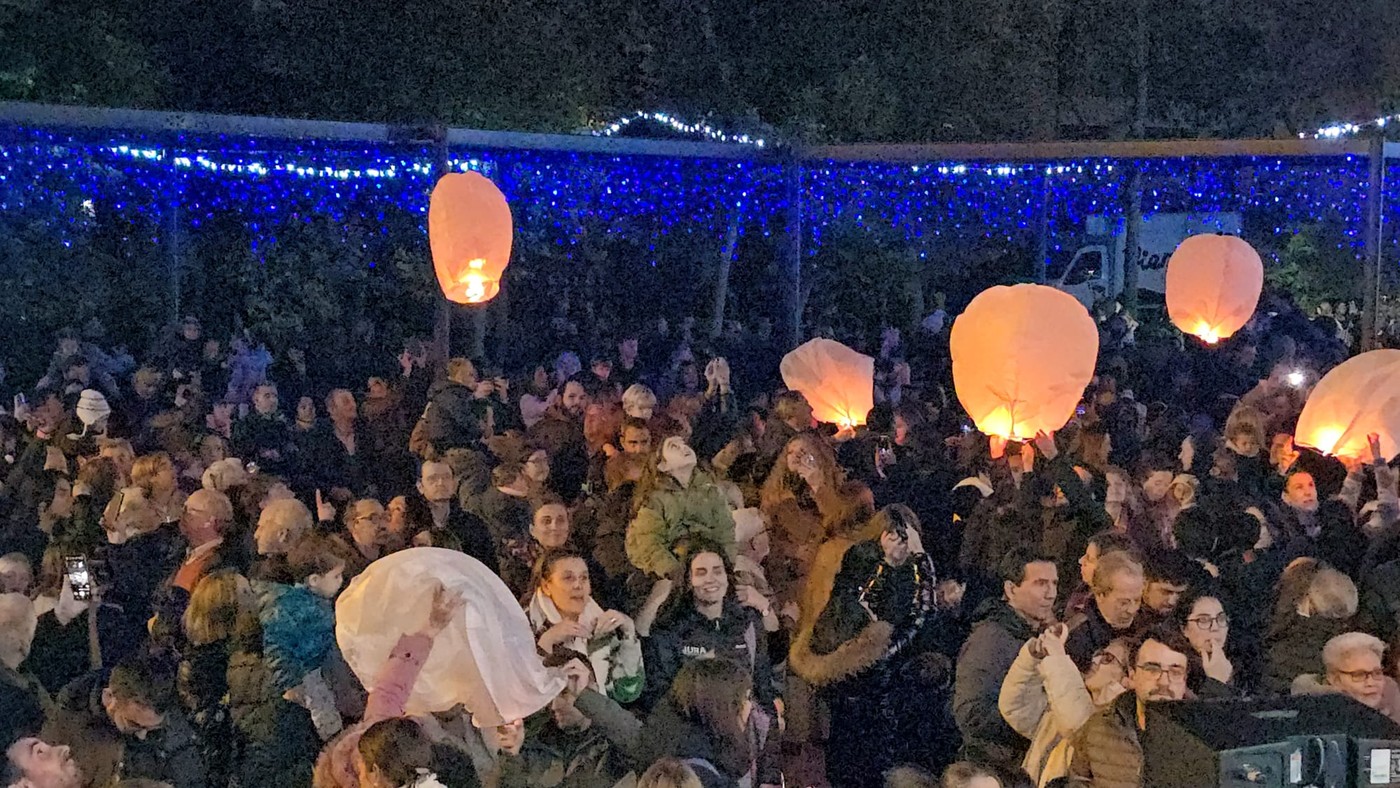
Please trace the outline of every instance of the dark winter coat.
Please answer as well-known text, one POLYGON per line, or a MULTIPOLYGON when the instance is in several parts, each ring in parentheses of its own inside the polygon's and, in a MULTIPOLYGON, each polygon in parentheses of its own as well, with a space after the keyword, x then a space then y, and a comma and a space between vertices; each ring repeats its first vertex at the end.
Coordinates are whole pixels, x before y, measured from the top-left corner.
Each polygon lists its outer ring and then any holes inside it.
POLYGON ((269 473, 287 477, 298 467, 298 449, 293 433, 284 416, 279 412, 266 416, 254 411, 234 423, 232 429, 232 445, 235 455, 247 462, 254 463, 269 473))
POLYGON ((1328 640, 1349 630, 1348 621, 1311 616, 1306 618, 1295 614, 1286 619, 1269 634, 1264 643, 1264 668, 1261 684, 1262 692, 1277 695, 1289 695, 1294 678, 1306 674, 1324 674, 1325 670, 1322 660, 1322 650, 1328 640))
POLYGON ((1116 638, 1130 635, 1135 630, 1138 622, 1134 621, 1134 626, 1122 631, 1116 630, 1106 621, 1099 610, 1095 599, 1091 597, 1081 621, 1071 623, 1071 630, 1065 644, 1066 651, 1083 673, 1090 666, 1094 654, 1101 650, 1116 638))
POLYGON ((249 788, 305 788, 311 784, 312 767, 320 749, 320 743, 309 714, 304 708, 284 699, 261 655, 261 635, 254 627, 252 632, 240 637, 240 647, 230 655, 227 672, 228 706, 233 725, 234 774, 238 775, 237 785, 249 788))
POLYGON ((975 615, 976 622, 960 653, 956 667, 953 712, 963 739, 966 757, 973 761, 1015 766, 1023 760, 1029 741, 1011 728, 1002 717, 998 705, 1002 682, 1010 670, 1023 644, 1036 635, 1034 628, 1020 616, 1003 599, 992 599, 983 603, 975 615))
POLYGON ((752 671, 754 699, 771 713, 774 709, 774 700, 778 695, 768 649, 767 635, 757 611, 740 605, 731 597, 726 598, 721 616, 713 621, 706 618, 690 603, 687 595, 686 602, 672 608, 653 626, 650 636, 642 640, 647 683, 644 700, 654 702, 667 692, 683 664, 689 660, 715 658, 728 659, 752 671))
POLYGON ((89 786, 105 786, 123 779, 143 778, 171 784, 175 788, 202 788, 207 785, 207 772, 193 731, 180 709, 167 710, 163 727, 148 734, 145 739, 124 735, 113 725, 101 702, 108 673, 96 670, 74 681, 61 693, 41 735, 47 743, 69 746, 89 786))
POLYGON ((152 532, 133 537, 121 545, 107 545, 103 552, 113 584, 104 596, 98 620, 103 659, 108 665, 115 664, 134 652, 147 637, 147 623, 155 612, 154 603, 164 596, 157 593, 184 560, 185 542, 174 525, 164 525, 152 532))
POLYGON ((481 437, 479 425, 480 419, 473 406, 474 394, 470 388, 451 380, 441 380, 430 389, 428 403, 422 415, 424 433, 423 437, 434 449, 439 456, 452 448, 471 448, 481 437))
POLYGON ((48 693, 33 675, 0 665, 0 741, 6 745, 22 737, 38 735, 43 726, 45 718, 52 708, 52 701, 48 693))

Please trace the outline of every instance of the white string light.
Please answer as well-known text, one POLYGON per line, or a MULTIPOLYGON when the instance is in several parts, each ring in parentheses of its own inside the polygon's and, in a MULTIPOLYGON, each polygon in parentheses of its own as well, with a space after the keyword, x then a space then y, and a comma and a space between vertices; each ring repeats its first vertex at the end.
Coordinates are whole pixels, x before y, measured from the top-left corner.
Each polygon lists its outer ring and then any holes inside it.
POLYGON ((696 123, 687 123, 665 112, 639 112, 617 119, 592 132, 594 136, 612 137, 620 133, 632 123, 639 121, 649 121, 665 126, 678 133, 702 135, 710 141, 751 145, 762 149, 766 144, 763 139, 744 134, 730 134, 702 122, 696 123))
POLYGON ((1310 134, 1306 133, 1300 133, 1298 138, 1331 139, 1337 139, 1355 134, 1372 127, 1383 128, 1393 121, 1400 121, 1400 114, 1377 117, 1369 122, 1361 123, 1336 123, 1318 129, 1310 134))

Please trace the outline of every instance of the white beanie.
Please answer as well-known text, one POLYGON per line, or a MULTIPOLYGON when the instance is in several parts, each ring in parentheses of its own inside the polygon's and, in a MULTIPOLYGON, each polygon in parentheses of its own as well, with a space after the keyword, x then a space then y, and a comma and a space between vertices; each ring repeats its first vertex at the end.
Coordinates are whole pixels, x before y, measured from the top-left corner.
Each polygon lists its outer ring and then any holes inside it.
POLYGON ((101 392, 91 389, 83 389, 76 407, 77 416, 86 429, 99 423, 111 414, 111 408, 105 397, 101 392))

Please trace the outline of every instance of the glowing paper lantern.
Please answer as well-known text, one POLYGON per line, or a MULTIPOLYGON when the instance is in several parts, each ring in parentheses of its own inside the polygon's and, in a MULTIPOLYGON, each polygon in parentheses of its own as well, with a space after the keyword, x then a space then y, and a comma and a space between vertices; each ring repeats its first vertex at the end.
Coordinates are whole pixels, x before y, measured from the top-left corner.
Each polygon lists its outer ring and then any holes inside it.
POLYGON ((1189 237, 1180 244, 1169 260, 1166 271, 1166 304, 1171 321, 1181 330, 1213 345, 1243 328, 1255 311, 1263 284, 1263 265, 1258 253, 1246 242, 1234 236, 1205 234, 1189 237))
POLYGON ((397 552, 376 560, 341 593, 336 602, 336 639, 346 661, 366 688, 372 688, 401 635, 420 633, 427 623, 436 582, 466 599, 463 611, 438 635, 409 696, 405 709, 409 715, 448 710, 461 702, 479 727, 488 727, 528 717, 548 704, 564 688, 564 681, 546 670, 537 654, 536 642, 522 607, 499 577, 474 558, 453 550, 423 547, 397 552))
POLYGON ((428 221, 431 251, 436 275, 444 296, 455 303, 479 304, 494 298, 499 292, 501 278, 509 262, 512 245, 513 227, 511 212, 504 196, 491 180, 476 172, 449 173, 438 181, 431 194, 428 221))
POLYGON ((801 393, 812 407, 814 416, 818 421, 836 424, 843 428, 864 424, 868 413, 874 405, 873 394, 874 359, 833 340, 816 337, 788 353, 781 361, 780 372, 787 388, 801 393))
POLYGON ((1296 427, 1295 444, 1314 448, 1325 454, 1344 458, 1370 460, 1368 434, 1379 434, 1381 454, 1388 462, 1400 454, 1400 350, 1382 349, 1360 354, 1335 367, 1320 380, 1309 396, 1296 427))
POLYGON ((1085 309, 1073 296, 1044 285, 995 286, 977 295, 953 324, 950 340, 956 396, 982 433, 1010 440, 1028 441, 1041 431, 1049 434, 1061 428, 1072 416, 1094 374, 1099 338, 1096 324, 1085 309))

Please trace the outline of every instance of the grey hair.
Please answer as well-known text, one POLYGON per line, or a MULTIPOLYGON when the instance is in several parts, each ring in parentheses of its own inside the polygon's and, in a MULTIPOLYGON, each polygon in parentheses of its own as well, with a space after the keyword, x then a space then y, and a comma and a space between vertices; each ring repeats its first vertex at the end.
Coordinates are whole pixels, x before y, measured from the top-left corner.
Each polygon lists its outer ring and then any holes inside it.
POLYGON ((1306 596, 1312 614, 1327 619, 1348 619, 1356 614, 1359 604, 1358 593, 1355 583, 1345 574, 1330 567, 1321 567, 1310 582, 1306 596))
POLYGON ((1378 638, 1368 633, 1352 631, 1336 636, 1329 640, 1325 645, 1322 652, 1322 661, 1329 671, 1334 669, 1347 657, 1357 652, 1368 651, 1375 654, 1378 659, 1383 659, 1386 644, 1378 638))
MULTIPOLYGON (((27 655, 33 640, 37 625, 37 617, 32 603, 25 595, 17 593, 0 594, 0 662, 8 663, 9 658, 18 656, 21 663, 27 655)), ((18 667, 17 663, 9 667, 18 667)))

